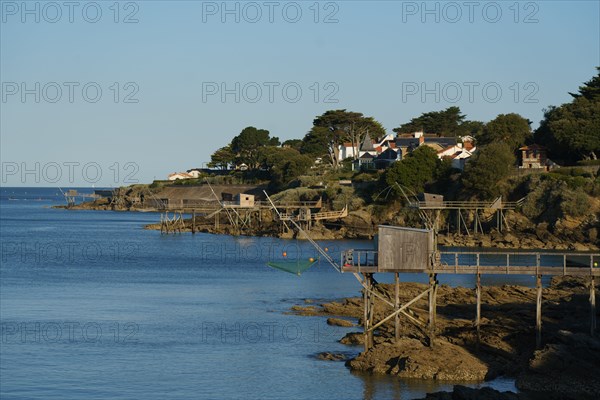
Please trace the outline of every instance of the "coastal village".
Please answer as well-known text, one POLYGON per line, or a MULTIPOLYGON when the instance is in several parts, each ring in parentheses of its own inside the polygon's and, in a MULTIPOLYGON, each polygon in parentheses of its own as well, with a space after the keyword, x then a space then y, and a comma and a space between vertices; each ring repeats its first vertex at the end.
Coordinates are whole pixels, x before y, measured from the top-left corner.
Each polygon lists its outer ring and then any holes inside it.
MULTIPOLYGON (((285 239, 307 239, 319 250, 321 259, 343 273, 354 274, 362 287, 362 297, 315 304, 311 298, 289 310, 294 315, 328 317, 327 324, 347 327, 362 326, 363 332, 349 332, 339 342, 365 349, 353 359, 339 353, 320 352, 318 359, 344 362, 353 371, 394 375, 401 378, 476 382, 502 376, 515 376, 519 394, 455 387, 453 394, 441 393, 428 395, 427 399, 514 398, 593 399, 600 393, 600 383, 593 371, 600 367, 596 301, 600 220, 600 133, 596 119, 579 121, 582 137, 571 143, 560 137, 561 123, 552 125, 560 107, 550 110, 534 132, 528 120, 516 114, 503 114, 488 123, 466 120, 458 107, 422 114, 388 134, 374 118, 346 110, 331 110, 316 118, 304 139, 281 141, 265 130, 249 126, 213 155, 207 166, 173 173, 150 184, 100 191, 95 201, 72 205, 68 208, 160 213, 160 222, 146 226, 167 235, 184 232, 277 237, 285 239), (343 251, 341 265, 313 240, 326 239, 372 239, 378 235, 379 261, 376 249, 343 251), (513 286, 483 287, 480 276, 499 273, 535 276, 535 288, 513 286), (448 288, 438 283, 437 274, 475 274, 476 289, 448 288), (429 284, 399 283, 400 272, 429 274, 429 284), (380 284, 374 278, 374 273, 394 273, 395 284, 380 284), (443 250, 445 246, 462 246, 471 252, 443 250), (545 288, 542 284, 542 275, 552 279, 545 288), (492 248, 510 251, 493 253, 492 248), (556 253, 539 253, 543 248, 556 253)), ((562 107, 600 107, 600 74, 580 88, 573 102, 562 107)), ((299 275, 317 261, 289 260, 284 259, 267 265, 299 275)))
POLYGON ((600 400, 600 1, 122 1, 19 1, 1 0, 0 217, 0 400, 142 399, 147 400, 600 400))
POLYGON ((501 114, 487 123, 468 120, 458 107, 424 113, 401 124, 390 133, 374 118, 355 111, 329 110, 316 117, 304 138, 281 141, 264 128, 246 127, 227 144, 213 152, 210 162, 166 175, 164 180, 106 191, 97 191, 102 199, 76 207, 163 212, 161 222, 148 227, 166 232, 186 231, 303 238, 285 224, 281 224, 266 197, 267 193, 285 212, 286 218, 293 218, 310 231, 313 239, 372 238, 380 224, 414 227, 422 226, 421 210, 412 206, 425 202, 439 202, 437 220, 440 244, 484 247, 595 250, 599 249, 600 212, 599 143, 596 116, 586 117, 587 108, 597 108, 600 75, 581 86, 571 102, 549 109, 537 129, 531 129, 531 121, 515 113, 501 114), (569 126, 564 124, 565 112, 575 118, 569 126))
MULTIPOLYGON (((476 150, 475 139, 471 136, 453 138, 445 137, 432 133, 426 134, 422 131, 397 136, 390 134, 378 139, 372 139, 367 131, 362 142, 358 145, 348 142, 338 145, 337 152, 337 158, 340 163, 347 159, 352 159, 351 165, 352 171, 384 170, 396 161, 400 161, 415 149, 422 145, 428 146, 435 150, 439 160, 447 159, 451 160, 453 168, 463 170, 466 160, 470 158, 476 150)), ((167 179, 171 181, 200 178, 202 173, 212 173, 211 169, 192 168, 184 172, 175 172, 168 175, 167 179)), ((537 159, 537 164, 532 164, 529 158, 525 161, 527 168, 546 168, 544 151, 542 146, 538 151, 536 146, 536 151, 529 156, 537 159)), ((248 170, 248 166, 242 163, 231 168, 242 172, 248 170)), ((316 164, 323 163, 322 158, 315 160, 316 164)), ((524 147, 524 151, 529 147, 524 147)))

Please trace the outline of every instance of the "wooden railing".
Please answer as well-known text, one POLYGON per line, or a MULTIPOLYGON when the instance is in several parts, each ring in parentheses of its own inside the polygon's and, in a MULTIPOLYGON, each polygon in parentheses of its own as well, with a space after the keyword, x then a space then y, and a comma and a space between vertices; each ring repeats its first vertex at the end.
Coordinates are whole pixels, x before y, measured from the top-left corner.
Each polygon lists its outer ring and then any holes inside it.
MULTIPOLYGON (((479 252, 444 251, 431 253, 431 265, 421 266, 412 266, 415 268, 401 268, 402 272, 425 272, 453 274, 504 274, 527 275, 587 275, 600 276, 600 253, 563 252, 559 253, 547 252, 479 252)), ((370 272, 394 272, 394 270, 382 271, 378 270, 378 250, 350 249, 342 252, 341 257, 341 264, 345 270, 355 272, 366 269, 370 272)))
POLYGON ((336 211, 322 212, 311 214, 311 219, 315 220, 332 219, 347 217, 348 213, 347 207, 344 207, 344 209, 340 211, 336 211))
POLYGON ((310 220, 313 221, 329 219, 334 219, 346 217, 348 214, 347 206, 343 208, 345 209, 338 211, 331 211, 315 213, 307 214, 280 213, 280 220, 284 221, 288 221, 292 220, 297 221, 306 221, 310 220))
POLYGON ((423 209, 507 209, 511 210, 516 208, 523 203, 524 199, 520 199, 518 202, 488 201, 442 201, 438 202, 434 201, 415 201, 409 203, 409 207, 423 209))

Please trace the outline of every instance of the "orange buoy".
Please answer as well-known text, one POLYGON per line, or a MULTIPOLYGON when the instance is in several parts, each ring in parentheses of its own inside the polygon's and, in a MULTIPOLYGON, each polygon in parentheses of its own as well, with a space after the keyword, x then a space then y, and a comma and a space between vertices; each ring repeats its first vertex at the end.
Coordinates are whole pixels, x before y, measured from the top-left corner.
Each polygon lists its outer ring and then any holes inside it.
POLYGON ((328 247, 325 247, 324 251, 325 250, 327 253, 328 251, 328 247))
POLYGON ((283 257, 287 257, 287 252, 283 252, 283 257))
POLYGON ((314 262, 314 258, 310 257, 312 258, 309 258, 310 263, 311 262, 314 262))

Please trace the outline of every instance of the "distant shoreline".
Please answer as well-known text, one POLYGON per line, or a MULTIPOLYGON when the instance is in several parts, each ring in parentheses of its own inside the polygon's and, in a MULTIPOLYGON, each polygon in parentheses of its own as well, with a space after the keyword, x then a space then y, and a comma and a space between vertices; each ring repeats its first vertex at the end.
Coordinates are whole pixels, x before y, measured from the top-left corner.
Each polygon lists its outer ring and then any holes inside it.
MULTIPOLYGON (((549 235, 545 238, 533 233, 512 230, 507 232, 496 232, 481 234, 462 235, 441 233, 438 237, 438 244, 444 246, 491 248, 499 249, 546 250, 596 251, 600 248, 593 243, 563 240, 549 235)), ((284 239, 292 239, 305 240, 304 235, 293 231, 282 232, 279 221, 273 221, 272 217, 255 229, 249 229, 237 233, 226 221, 222 221, 216 229, 213 220, 209 221, 202 217, 196 217, 195 228, 197 232, 238 236, 259 237, 272 237, 284 239)), ((369 240, 373 238, 376 225, 364 225, 358 229, 343 226, 343 220, 340 229, 331 229, 324 225, 319 225, 310 230, 312 240, 369 240)), ((95 202, 85 202, 70 208, 62 205, 52 207, 70 210, 94 210, 124 212, 152 212, 158 215, 159 211, 139 209, 112 209, 104 205, 99 205, 95 202)), ((190 218, 184 220, 184 226, 180 231, 185 232, 192 232, 192 222, 190 218)), ((160 230, 160 221, 156 223, 145 225, 143 229, 152 230, 160 230)))

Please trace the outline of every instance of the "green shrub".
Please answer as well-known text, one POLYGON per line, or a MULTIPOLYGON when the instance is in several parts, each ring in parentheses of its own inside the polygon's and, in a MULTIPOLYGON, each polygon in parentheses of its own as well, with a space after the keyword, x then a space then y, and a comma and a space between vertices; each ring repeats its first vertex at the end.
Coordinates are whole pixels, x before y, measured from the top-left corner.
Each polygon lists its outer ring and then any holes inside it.
POLYGON ((560 204, 560 208, 564 215, 567 215, 575 217, 580 217, 585 215, 589 212, 590 206, 590 202, 588 197, 582 190, 578 190, 568 193, 563 193, 560 204))
POLYGON ((288 202, 311 201, 315 201, 319 199, 322 195, 322 191, 303 187, 297 187, 299 188, 288 189, 275 194, 271 196, 272 200, 278 202, 288 202))
POLYGON ((555 169, 550 173, 555 174, 569 176, 578 177, 582 177, 589 178, 593 177, 593 174, 581 168, 571 167, 567 167, 563 168, 555 169))
POLYGON ((573 176, 561 174, 557 174, 553 172, 550 173, 543 176, 545 179, 550 180, 561 181, 565 183, 572 189, 577 189, 585 187, 590 181, 589 179, 581 176, 573 176))
POLYGON ((148 186, 151 189, 157 189, 162 187, 166 185, 165 184, 163 181, 159 181, 155 180, 148 186))
POLYGON ((531 177, 524 185, 528 193, 521 207, 521 211, 524 215, 533 220, 541 220, 549 222, 553 222, 557 219, 565 216, 580 217, 587 214, 591 205, 588 195, 580 188, 574 188, 569 184, 578 179, 586 179, 581 177, 567 177, 558 175, 559 178, 551 176, 545 175, 541 177, 531 177), (569 179, 568 182, 563 178, 569 179))
POLYGON ((373 171, 375 172, 364 172, 358 173, 352 177, 352 181, 358 183, 364 182, 377 181, 378 180, 380 175, 377 171, 373 171))
POLYGON ((596 165, 600 165, 600 159, 595 159, 597 160, 581 160, 576 163, 579 165, 585 166, 596 165))

